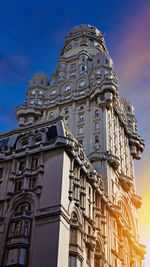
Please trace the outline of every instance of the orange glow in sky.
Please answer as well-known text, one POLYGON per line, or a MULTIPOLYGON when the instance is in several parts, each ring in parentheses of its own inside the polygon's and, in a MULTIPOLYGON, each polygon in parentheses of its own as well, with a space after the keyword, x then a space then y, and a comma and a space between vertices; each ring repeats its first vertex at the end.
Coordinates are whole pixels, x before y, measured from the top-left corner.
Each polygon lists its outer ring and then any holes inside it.
POLYGON ((150 187, 146 189, 145 190, 141 195, 143 198, 143 203, 142 208, 138 211, 140 227, 140 234, 142 243, 144 243, 145 244, 147 248, 146 247, 147 252, 145 258, 145 260, 143 262, 144 266, 148 267, 149 265, 150 267, 150 213, 149 209, 150 201, 150 187))
POLYGON ((150 2, 137 14, 133 15, 125 21, 124 25, 122 25, 122 32, 120 36, 118 48, 117 53, 118 53, 117 58, 118 60, 116 65, 116 69, 119 80, 120 87, 119 91, 121 95, 127 97, 133 104, 135 108, 135 113, 138 123, 138 132, 145 141, 145 150, 143 154, 141 160, 135 163, 135 181, 137 194, 143 198, 143 203, 142 207, 138 210, 140 229, 140 242, 146 246, 147 253, 143 262, 143 267, 150 267, 150 165, 149 161, 150 155, 150 95, 150 27, 150 2))

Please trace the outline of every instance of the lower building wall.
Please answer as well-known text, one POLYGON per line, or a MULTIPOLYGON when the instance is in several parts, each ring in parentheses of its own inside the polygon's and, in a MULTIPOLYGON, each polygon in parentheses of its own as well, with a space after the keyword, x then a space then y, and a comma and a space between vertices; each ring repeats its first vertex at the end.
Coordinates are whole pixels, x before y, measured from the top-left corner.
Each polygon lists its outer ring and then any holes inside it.
POLYGON ((62 218, 60 222, 59 235, 59 243, 58 254, 58 258, 57 267, 68 267, 69 255, 69 241, 70 225, 62 218))
POLYGON ((60 223, 58 219, 51 222, 45 219, 40 222, 40 221, 37 222, 34 228, 32 236, 33 244, 31 240, 31 251, 29 263, 29 267, 42 267, 40 266, 47 267, 56 267, 57 265, 58 250, 59 230, 59 223, 60 223))

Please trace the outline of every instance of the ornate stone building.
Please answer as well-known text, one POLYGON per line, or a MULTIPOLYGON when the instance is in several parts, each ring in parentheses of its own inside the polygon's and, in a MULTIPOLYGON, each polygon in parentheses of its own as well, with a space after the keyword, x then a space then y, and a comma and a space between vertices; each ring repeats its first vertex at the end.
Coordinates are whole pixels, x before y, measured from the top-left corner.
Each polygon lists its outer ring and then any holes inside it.
POLYGON ((132 104, 125 98, 120 99, 118 95, 117 77, 114 72, 113 64, 100 31, 89 25, 80 25, 72 29, 66 37, 57 66, 55 73, 51 75, 50 80, 42 71, 35 74, 30 81, 24 105, 19 105, 16 109, 16 117, 19 122, 19 128, 0 135, 0 244, 1 248, 0 252, 1 266, 56 267, 102 267, 106 266, 117 267, 141 267, 145 252, 145 248, 139 241, 138 220, 136 211, 141 205, 141 199, 136 193, 133 160, 140 158, 144 148, 144 142, 137 133, 136 120, 132 104))

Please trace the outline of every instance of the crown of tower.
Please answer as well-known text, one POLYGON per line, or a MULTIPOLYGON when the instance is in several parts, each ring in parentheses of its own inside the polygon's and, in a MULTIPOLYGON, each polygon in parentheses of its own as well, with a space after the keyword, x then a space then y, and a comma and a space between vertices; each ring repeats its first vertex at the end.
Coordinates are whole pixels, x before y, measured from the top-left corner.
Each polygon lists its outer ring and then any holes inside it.
MULTIPOLYGON (((87 47, 89 51, 90 46, 95 48, 95 53, 99 51, 103 51, 107 53, 108 53, 108 51, 105 44, 104 39, 102 34, 97 28, 90 25, 80 25, 75 27, 68 33, 68 34, 65 39, 65 41, 63 47, 61 51, 61 56, 66 56, 66 54, 69 50, 77 48, 81 50, 83 50, 83 47, 87 47)), ((93 53, 92 49, 91 52, 92 53, 93 53)))

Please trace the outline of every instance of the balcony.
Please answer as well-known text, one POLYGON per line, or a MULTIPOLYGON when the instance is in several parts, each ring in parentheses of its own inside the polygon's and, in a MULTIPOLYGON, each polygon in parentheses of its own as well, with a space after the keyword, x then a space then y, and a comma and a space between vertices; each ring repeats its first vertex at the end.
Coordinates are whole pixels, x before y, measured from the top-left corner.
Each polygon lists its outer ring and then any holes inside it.
POLYGON ((94 235, 89 235, 87 234, 85 241, 87 247, 91 248, 89 249, 94 249, 96 245, 96 237, 92 236, 94 235))
POLYGON ((135 194, 133 194, 132 197, 132 201, 134 205, 137 209, 141 207, 142 203, 142 198, 139 196, 135 194))

